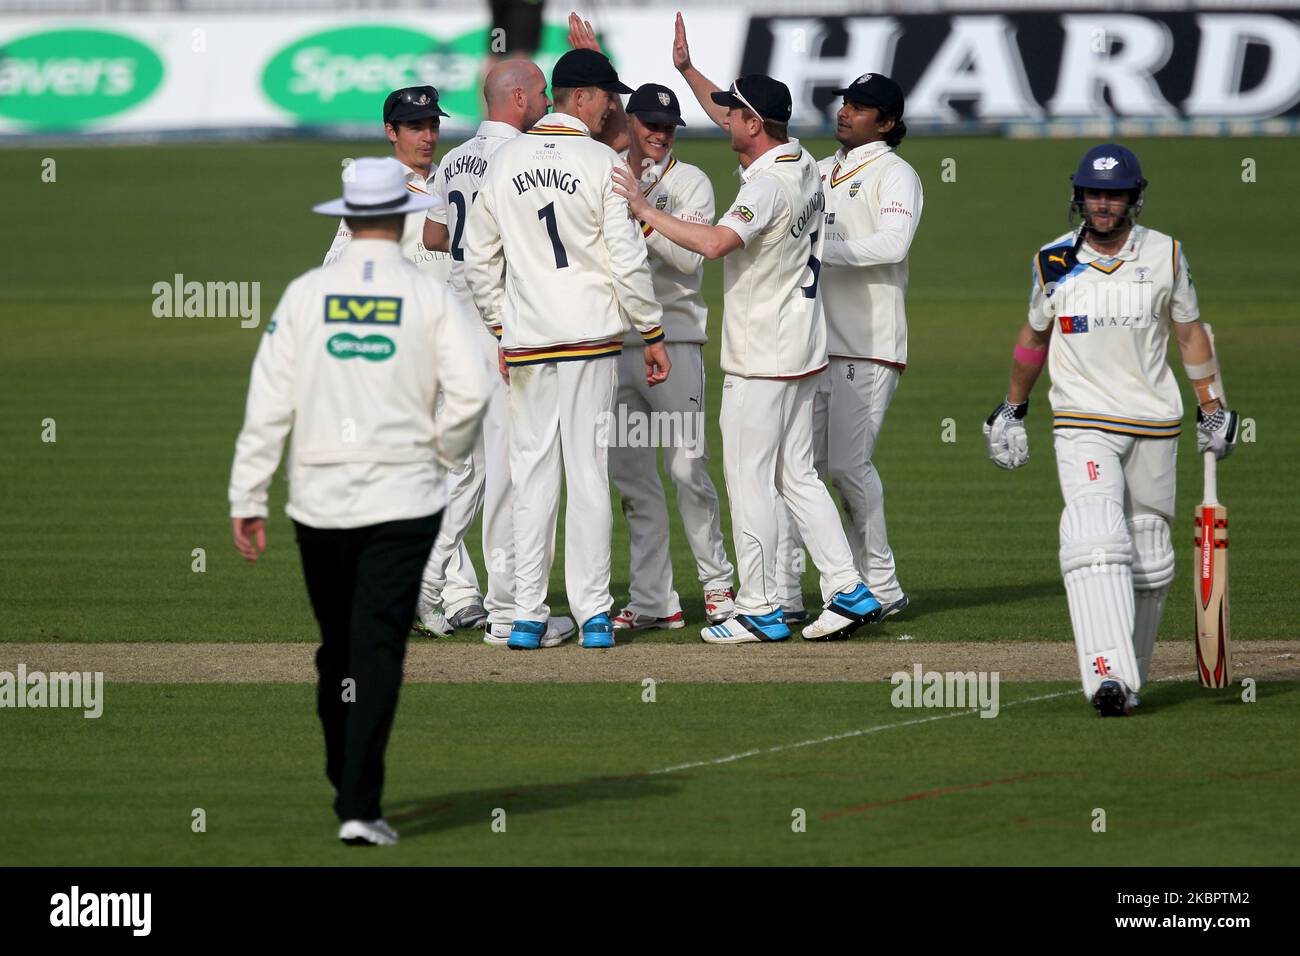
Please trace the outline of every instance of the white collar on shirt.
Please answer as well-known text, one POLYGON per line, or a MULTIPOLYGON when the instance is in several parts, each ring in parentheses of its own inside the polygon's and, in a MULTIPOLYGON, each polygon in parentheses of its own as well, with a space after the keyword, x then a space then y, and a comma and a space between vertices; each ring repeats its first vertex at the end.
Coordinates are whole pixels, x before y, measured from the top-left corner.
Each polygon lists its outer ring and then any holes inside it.
POLYGON ((791 139, 786 143, 773 147, 753 161, 748 168, 742 168, 740 174, 743 182, 748 182, 768 168, 781 157, 789 155, 799 155, 802 149, 798 139, 791 139))
POLYGON ((881 140, 864 144, 846 152, 842 146, 834 153, 834 159, 843 166, 853 166, 872 158, 879 153, 892 150, 885 141, 881 140))
POLYGON ((484 120, 480 124, 476 132, 476 136, 502 138, 507 139, 520 135, 520 130, 510 124, 498 121, 484 120))
POLYGON ((1135 224, 1125 245, 1115 256, 1103 255, 1091 247, 1086 240, 1080 245, 1076 258, 1081 263, 1088 263, 1101 260, 1109 261, 1115 259, 1129 261, 1137 258, 1147 230, 1142 226, 1135 224))
POLYGON ((565 113, 554 112, 545 115, 535 124, 534 129, 540 126, 563 126, 590 135, 590 130, 585 123, 575 116, 565 113))

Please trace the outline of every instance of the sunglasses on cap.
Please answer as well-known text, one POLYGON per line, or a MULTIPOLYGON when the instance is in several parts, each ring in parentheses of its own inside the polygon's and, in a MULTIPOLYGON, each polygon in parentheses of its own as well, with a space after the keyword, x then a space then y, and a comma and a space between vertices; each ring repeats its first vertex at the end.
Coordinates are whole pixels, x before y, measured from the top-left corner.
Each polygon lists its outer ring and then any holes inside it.
POLYGON ((743 105, 757 116, 760 120, 764 119, 762 113, 755 108, 744 96, 739 90, 737 81, 733 81, 728 91, 737 98, 743 105))

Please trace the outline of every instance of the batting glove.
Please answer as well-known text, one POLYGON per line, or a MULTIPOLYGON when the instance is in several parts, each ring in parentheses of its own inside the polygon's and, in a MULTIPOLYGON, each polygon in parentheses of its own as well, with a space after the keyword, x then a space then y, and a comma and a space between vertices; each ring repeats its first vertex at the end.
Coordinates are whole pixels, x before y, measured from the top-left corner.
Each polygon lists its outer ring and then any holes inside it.
POLYGON ((1026 430, 1024 424, 1029 405, 1028 400, 1016 406, 1004 400, 990 415, 983 427, 989 457, 999 467, 1009 470, 1023 466, 1029 459, 1026 430))
POLYGON ((1239 429, 1239 415, 1222 407, 1207 416, 1198 406, 1197 413, 1197 453, 1213 451, 1217 459, 1224 459, 1231 454, 1237 441, 1239 429))

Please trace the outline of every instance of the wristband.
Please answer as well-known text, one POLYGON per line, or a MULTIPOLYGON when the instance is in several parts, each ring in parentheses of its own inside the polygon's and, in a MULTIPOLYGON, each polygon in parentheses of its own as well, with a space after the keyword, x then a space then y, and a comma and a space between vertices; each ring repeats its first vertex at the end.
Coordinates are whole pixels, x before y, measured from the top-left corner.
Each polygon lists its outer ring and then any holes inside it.
POLYGON ((1039 349, 1033 349, 1017 344, 1013 352, 1013 360, 1035 366, 1041 366, 1045 361, 1047 354, 1047 348, 1039 349))
POLYGON ((1217 380, 1216 380, 1193 385, 1200 405, 1204 405, 1216 400, 1222 404, 1224 395, 1221 385, 1217 380))

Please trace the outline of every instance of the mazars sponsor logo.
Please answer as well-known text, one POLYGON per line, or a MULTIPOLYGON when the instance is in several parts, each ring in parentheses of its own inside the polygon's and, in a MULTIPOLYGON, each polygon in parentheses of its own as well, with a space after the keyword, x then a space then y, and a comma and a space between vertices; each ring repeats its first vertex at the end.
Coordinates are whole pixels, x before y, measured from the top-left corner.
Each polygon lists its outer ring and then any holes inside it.
POLYGON ((56 893, 51 898, 50 925, 58 928, 97 927, 130 927, 134 936, 148 936, 151 931, 152 893, 83 893, 77 885, 73 885, 68 893, 56 893))
POLYGON ((97 719, 103 714, 103 672, 56 672, 28 671, 24 662, 20 663, 16 673, 0 670, 0 708, 59 708, 82 709, 85 719, 97 719))

